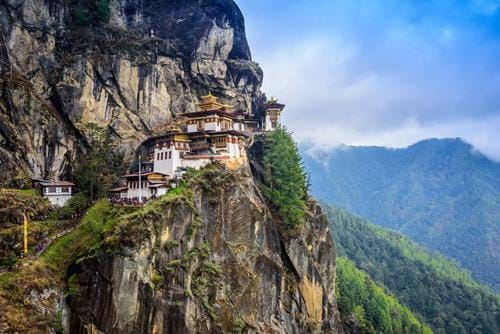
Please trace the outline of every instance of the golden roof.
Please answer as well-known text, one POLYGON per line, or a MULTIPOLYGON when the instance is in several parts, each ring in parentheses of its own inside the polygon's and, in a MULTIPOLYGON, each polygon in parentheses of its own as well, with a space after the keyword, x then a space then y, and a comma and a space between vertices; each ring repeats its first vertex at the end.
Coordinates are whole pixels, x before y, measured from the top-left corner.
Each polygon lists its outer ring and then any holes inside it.
POLYGON ((226 111, 229 111, 233 109, 233 106, 229 105, 223 104, 217 101, 218 100, 217 96, 212 95, 210 91, 207 95, 201 97, 201 102, 197 104, 199 111, 213 111, 222 109, 226 109, 226 111))

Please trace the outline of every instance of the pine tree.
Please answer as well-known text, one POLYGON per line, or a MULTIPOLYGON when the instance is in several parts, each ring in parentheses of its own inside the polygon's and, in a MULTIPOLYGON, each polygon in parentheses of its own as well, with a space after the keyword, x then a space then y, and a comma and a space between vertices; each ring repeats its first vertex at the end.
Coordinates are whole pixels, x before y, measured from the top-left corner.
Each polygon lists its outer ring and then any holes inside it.
POLYGON ((86 131, 88 138, 90 148, 86 155, 79 161, 75 174, 75 180, 79 189, 85 194, 90 201, 94 201, 107 196, 108 192, 115 183, 119 180, 119 175, 123 174, 123 154, 116 150, 109 132, 93 123, 86 125, 86 131))
POLYGON ((297 146, 290 134, 284 127, 278 127, 275 131, 271 132, 266 135, 264 147, 264 166, 266 171, 264 192, 278 212, 283 220, 285 225, 291 227, 296 226, 304 221, 307 195, 307 177, 304 171, 300 154, 297 146))

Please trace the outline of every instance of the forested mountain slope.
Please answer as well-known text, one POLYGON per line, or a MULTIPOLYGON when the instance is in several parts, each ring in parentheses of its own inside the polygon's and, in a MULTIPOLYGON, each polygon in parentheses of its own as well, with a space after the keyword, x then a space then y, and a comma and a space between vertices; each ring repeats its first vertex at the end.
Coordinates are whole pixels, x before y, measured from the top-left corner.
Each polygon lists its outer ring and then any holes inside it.
MULTIPOLYGON (((369 219, 378 225, 399 231, 430 250, 437 251, 457 261, 464 267, 470 270, 475 278, 486 283, 498 291, 500 287, 500 206, 500 164, 490 160, 459 139, 432 139, 420 142, 405 149, 391 149, 376 147, 345 147, 326 153, 317 154, 314 158, 309 154, 304 154, 306 168, 311 174, 312 191, 320 199, 346 209, 369 219)), ((308 147, 302 147, 307 153, 308 147)))
POLYGON ((435 333, 498 333, 500 329, 500 299, 487 288, 474 281, 469 274, 441 256, 430 254, 417 245, 398 233, 387 231, 345 211, 324 205, 332 227, 332 232, 338 255, 347 257, 360 269, 364 270, 377 282, 387 287, 398 299, 431 326, 435 333))
MULTIPOLYGON (((422 334, 432 333, 432 330, 424 324, 405 306, 400 304, 398 300, 393 296, 386 293, 383 287, 382 287, 371 279, 368 274, 356 268, 352 261, 345 257, 338 257, 337 262, 336 294, 337 293, 339 311, 342 316, 348 318, 354 316, 355 320, 353 319, 360 329, 361 333, 372 333, 399 334, 403 333, 422 334)), ((346 319, 345 323, 350 323, 346 319)))

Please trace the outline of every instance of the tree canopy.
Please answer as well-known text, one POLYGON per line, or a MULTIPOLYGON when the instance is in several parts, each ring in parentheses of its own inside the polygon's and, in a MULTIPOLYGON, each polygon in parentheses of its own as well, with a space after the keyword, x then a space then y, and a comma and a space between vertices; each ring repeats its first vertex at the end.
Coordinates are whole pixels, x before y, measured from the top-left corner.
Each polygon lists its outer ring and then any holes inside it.
POLYGON ((361 333, 392 333, 396 334, 409 333, 421 334, 433 333, 430 329, 419 321, 409 309, 405 306, 400 304, 396 298, 386 293, 382 287, 378 285, 365 273, 357 269, 351 261, 344 257, 339 257, 337 260, 337 269, 336 288, 339 310, 342 316, 353 314, 359 322, 361 333))
POLYGON ((290 134, 284 127, 279 126, 276 130, 265 134, 264 141, 264 153, 263 164, 265 169, 264 192, 272 204, 277 210, 284 222, 285 226, 294 227, 303 222, 305 214, 307 194, 307 177, 304 171, 300 154, 297 146, 290 134))
POLYGON ((113 143, 110 133, 105 129, 100 127, 90 122, 86 127, 86 131, 90 147, 87 153, 77 163, 77 167, 75 170, 75 181, 78 187, 87 197, 91 201, 106 197, 109 191, 114 184, 118 182, 119 176, 123 174, 124 170, 123 161, 123 154, 117 150, 113 143))
POLYGON ((348 258, 359 268, 368 273, 373 280, 384 286, 397 297, 399 301, 409 307, 412 312, 429 324, 435 333, 498 333, 500 329, 500 298, 487 288, 474 280, 470 274, 440 255, 428 253, 421 247, 398 233, 385 230, 343 210, 324 205, 331 224, 333 237, 339 254, 348 258))

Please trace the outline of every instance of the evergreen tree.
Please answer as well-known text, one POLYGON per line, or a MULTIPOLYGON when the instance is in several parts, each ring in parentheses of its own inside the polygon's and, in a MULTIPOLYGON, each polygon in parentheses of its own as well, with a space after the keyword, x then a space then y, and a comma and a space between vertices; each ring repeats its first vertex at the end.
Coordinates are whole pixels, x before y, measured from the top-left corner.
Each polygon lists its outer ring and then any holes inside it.
POLYGON ((91 201, 106 197, 109 191, 114 184, 118 182, 120 175, 124 172, 123 161, 123 154, 116 150, 109 132, 93 123, 86 124, 86 131, 90 147, 88 153, 78 163, 75 173, 75 181, 78 187, 87 197, 91 201))
POLYGON ((290 134, 285 128, 280 126, 276 130, 266 134, 264 141, 264 155, 265 181, 264 192, 278 212, 283 220, 286 226, 293 227, 303 222, 305 214, 307 194, 307 177, 303 168, 300 154, 297 146, 290 134))

